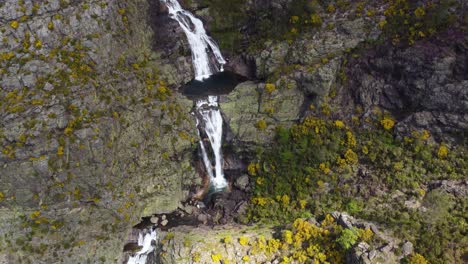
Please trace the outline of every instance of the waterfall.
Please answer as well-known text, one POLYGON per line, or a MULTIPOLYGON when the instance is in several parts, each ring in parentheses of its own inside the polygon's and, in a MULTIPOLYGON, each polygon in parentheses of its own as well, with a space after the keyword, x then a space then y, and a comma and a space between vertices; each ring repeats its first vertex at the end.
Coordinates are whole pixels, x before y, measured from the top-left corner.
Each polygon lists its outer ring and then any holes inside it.
MULTIPOLYGON (((210 37, 207 34, 202 21, 189 12, 183 9, 177 0, 162 0, 167 5, 171 18, 177 21, 186 35, 192 52, 192 61, 196 80, 202 81, 215 73, 223 70, 223 65, 226 63, 216 42, 210 37)), ((225 180, 222 166, 223 160, 221 149, 222 145, 222 130, 223 120, 219 108, 217 96, 209 96, 205 99, 201 99, 196 102, 196 109, 195 113, 197 120, 197 127, 200 138, 200 146, 203 160, 207 173, 214 188, 219 190, 227 187, 227 181, 225 180), (214 166, 208 154, 208 150, 205 146, 204 140, 199 133, 204 131, 209 141, 214 158, 214 166)))
POLYGON ((223 66, 226 62, 221 53, 220 49, 212 38, 207 35, 202 21, 189 12, 183 9, 180 5, 177 0, 161 0, 165 2, 168 8, 171 18, 177 21, 185 33, 186 35, 191 49, 193 66, 195 71, 195 78, 200 81, 219 71, 223 71, 223 66), (212 53, 216 60, 217 64, 212 64, 210 58, 210 53, 212 53))
MULTIPOLYGON (((197 128, 200 141, 200 147, 204 164, 211 183, 216 190, 221 190, 227 186, 227 182, 224 176, 222 165, 223 159, 221 150, 222 144, 222 130, 223 121, 219 107, 218 100, 218 96, 209 96, 205 99, 201 99, 196 102, 196 108, 195 112, 197 123, 197 128), (208 138, 214 158, 214 166, 208 154, 208 150, 205 146, 201 133, 202 131, 208 138)), ((176 0, 161 0, 167 5, 171 18, 177 21, 185 33, 192 52, 193 67, 195 72, 195 80, 202 81, 215 73, 223 70, 223 66, 226 62, 221 53, 219 48, 213 39, 206 34, 202 21, 189 12, 183 9, 176 0)), ((127 264, 146 264, 148 256, 155 251, 155 245, 157 241, 157 235, 156 230, 144 231, 139 233, 138 244, 142 249, 129 258, 127 264)))
POLYGON ((153 253, 155 250, 155 242, 156 244, 158 238, 157 235, 156 230, 151 230, 148 232, 140 232, 139 235, 138 242, 138 246, 139 246, 143 247, 139 250, 141 251, 136 252, 134 256, 130 256, 128 262, 126 263, 131 264, 146 264, 147 259, 149 254, 153 253))
MULTIPOLYGON (((203 99, 197 101, 196 105, 197 127, 200 131, 199 125, 203 130, 203 123, 204 125, 204 130, 212 147, 215 163, 214 174, 212 165, 202 139, 200 138, 200 143, 203 161, 211 182, 216 189, 221 189, 227 186, 227 182, 224 177, 222 166, 223 161, 221 149, 222 145, 222 128, 223 120, 219 109, 217 96, 209 96, 207 100, 203 99)), ((198 132, 199 136, 200 136, 200 132, 198 132)))

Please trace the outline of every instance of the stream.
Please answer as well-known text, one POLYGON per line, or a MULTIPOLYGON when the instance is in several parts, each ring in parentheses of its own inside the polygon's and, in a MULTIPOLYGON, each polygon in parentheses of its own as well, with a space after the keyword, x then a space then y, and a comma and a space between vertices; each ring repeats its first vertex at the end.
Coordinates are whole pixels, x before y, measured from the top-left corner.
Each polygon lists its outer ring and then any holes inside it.
MULTIPOLYGON (((220 76, 220 73, 224 71, 223 67, 226 62, 216 42, 207 34, 202 21, 189 12, 183 9, 177 0, 160 0, 168 7, 169 15, 172 19, 176 20, 185 33, 191 50, 195 79, 192 84, 188 89, 193 93, 197 93, 196 90, 205 90, 204 84, 207 80, 206 86, 216 86, 209 81, 210 77, 215 75, 220 76)), ((205 94, 200 91, 195 103, 195 109, 193 113, 196 119, 197 129, 199 137, 201 154, 205 168, 210 180, 210 185, 215 192, 224 190, 228 185, 223 169, 222 141, 223 133, 223 120, 219 106, 219 95, 205 94)), ((128 264, 146 264, 149 255, 155 252, 158 238, 157 231, 153 228, 141 230, 138 240, 138 246, 142 248, 128 259, 128 264)), ((222 75, 231 77, 227 82, 232 82, 232 76, 228 75, 222 75)))

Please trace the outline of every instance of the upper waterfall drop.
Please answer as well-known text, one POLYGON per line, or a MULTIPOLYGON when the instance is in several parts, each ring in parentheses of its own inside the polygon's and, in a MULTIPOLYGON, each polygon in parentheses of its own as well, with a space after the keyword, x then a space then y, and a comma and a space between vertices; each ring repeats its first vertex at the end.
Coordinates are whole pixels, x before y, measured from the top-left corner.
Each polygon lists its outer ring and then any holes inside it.
POLYGON ((186 34, 192 53, 192 58, 195 75, 195 79, 202 80, 219 71, 223 71, 223 66, 226 62, 216 42, 209 36, 207 34, 202 21, 189 12, 183 9, 177 0, 161 0, 167 5, 171 18, 177 21, 186 34), (217 63, 213 65, 210 61, 210 53, 212 53, 217 63))

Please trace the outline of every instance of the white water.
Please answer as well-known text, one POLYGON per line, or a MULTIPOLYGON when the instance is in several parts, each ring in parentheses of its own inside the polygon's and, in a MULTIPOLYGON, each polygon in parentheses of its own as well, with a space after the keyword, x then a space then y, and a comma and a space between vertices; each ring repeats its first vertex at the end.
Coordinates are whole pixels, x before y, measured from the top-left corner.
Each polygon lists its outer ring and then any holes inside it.
POLYGON ((223 159, 221 150, 222 142, 222 128, 223 120, 219 109, 217 96, 209 96, 207 100, 205 99, 198 100, 196 104, 197 118, 197 128, 199 124, 203 124, 204 128, 202 127, 207 135, 211 145, 215 160, 215 165, 213 169, 212 163, 209 158, 203 140, 200 140, 202 155, 206 170, 215 189, 221 189, 227 186, 227 182, 224 176, 223 169, 222 170, 223 159))
MULTIPOLYGON (((206 34, 202 21, 186 10, 183 10, 177 0, 161 0, 167 5, 171 18, 177 21, 186 34, 192 53, 193 66, 196 80, 202 81, 215 73, 223 70, 223 66, 226 62, 214 40, 206 34), (214 56, 214 60, 209 59, 214 56)), ((227 184, 222 168, 223 160, 221 149, 222 143, 222 130, 223 120, 219 108, 217 96, 208 96, 208 98, 199 100, 196 103, 197 128, 200 139, 200 145, 204 164, 213 187, 218 190, 225 188, 227 184), (202 130, 206 133, 210 143, 214 158, 215 164, 214 166, 208 155, 208 153, 200 134, 202 130)), ((150 232, 142 232, 139 234, 138 245, 143 248, 128 259, 128 264, 145 264, 150 253, 154 252, 155 248, 152 241, 157 241, 157 234, 154 229, 150 232)))
MULTIPOLYGON (((166 3, 171 17, 177 21, 186 34, 192 53, 193 66, 195 73, 195 78, 201 81, 215 73, 223 70, 223 66, 226 62, 222 55, 218 46, 212 38, 208 36, 201 20, 197 18, 192 14, 181 7, 177 0, 161 0, 166 3), (210 58, 214 56, 214 61, 210 58)), ((219 108, 217 96, 208 96, 208 98, 199 100, 196 103, 197 128, 199 129, 199 137, 201 129, 205 132, 209 140, 214 158, 214 166, 208 155, 208 151, 204 144, 204 140, 200 137, 200 143, 203 161, 211 182, 215 189, 223 189, 228 185, 224 175, 222 166, 223 160, 221 149, 222 145, 222 130, 223 120, 219 108)))
POLYGON ((146 264, 147 258, 150 253, 154 252, 155 248, 153 244, 153 241, 157 242, 157 235, 156 230, 150 230, 152 231, 146 233, 140 232, 139 235, 138 242, 138 246, 142 246, 141 250, 135 253, 135 255, 130 257, 127 263, 130 264, 146 264))
POLYGON ((212 38, 208 36, 201 20, 197 18, 192 14, 181 7, 177 0, 162 0, 167 5, 171 18, 177 21, 186 34, 192 53, 192 60, 195 72, 195 78, 200 81, 219 71, 223 71, 223 66, 226 62, 221 53, 218 46, 212 38), (214 65, 211 63, 210 56, 211 52, 214 56, 218 65, 214 65))

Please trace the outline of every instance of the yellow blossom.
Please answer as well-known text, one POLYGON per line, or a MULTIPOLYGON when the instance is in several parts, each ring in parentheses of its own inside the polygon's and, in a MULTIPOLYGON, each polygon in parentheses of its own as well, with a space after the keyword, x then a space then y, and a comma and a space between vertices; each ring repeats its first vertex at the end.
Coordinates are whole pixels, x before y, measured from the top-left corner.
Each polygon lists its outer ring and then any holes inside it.
POLYGON ((408 263, 411 264, 428 264, 429 262, 421 255, 417 253, 414 254, 413 253, 409 259, 408 263))
POLYGON ((263 185, 264 181, 264 178, 262 177, 258 177, 256 180, 256 184, 259 185, 263 185))
POLYGON ((319 166, 319 168, 323 173, 328 174, 331 172, 331 171, 325 163, 321 163, 319 166))
POLYGON ((439 147, 437 154, 437 156, 441 159, 445 159, 448 155, 449 150, 447 146, 443 144, 439 147))
POLYGON ((267 128, 267 124, 265 120, 261 119, 263 120, 259 120, 256 125, 257 129, 260 130, 265 130, 267 128))
POLYGON ((381 124, 385 130, 389 130, 393 128, 395 124, 395 121, 393 119, 385 117, 385 118, 382 119, 380 123, 381 123, 381 124))
POLYGON ((63 146, 59 146, 57 150, 57 155, 60 156, 64 155, 64 147, 63 146))
POLYGON ((265 86, 265 90, 269 93, 271 93, 276 90, 276 88, 275 84, 269 83, 268 82, 265 86))
POLYGON ((344 121, 343 123, 341 120, 336 120, 334 123, 334 124, 337 128, 341 128, 340 129, 345 127, 344 121))
POLYGON ((18 21, 14 20, 16 21, 12 21, 10 24, 11 28, 16 29, 20 26, 19 25, 18 21))
POLYGON ((224 237, 223 242, 226 244, 228 244, 232 242, 232 237, 228 235, 229 236, 224 237))
POLYGON ((414 12, 414 13, 416 16, 417 17, 421 17, 425 15, 426 13, 423 7, 418 7, 414 12))
POLYGON ((221 254, 213 254, 212 253, 211 258, 214 262, 220 262, 222 258, 221 254))
POLYGON ((283 232, 283 240, 286 244, 291 245, 293 242, 293 233, 291 231, 287 230, 283 232))
POLYGON ((254 163, 250 163, 248 166, 248 173, 253 176, 256 176, 257 172, 256 174, 257 170, 257 164, 254 163))
POLYGON ((245 246, 246 244, 247 246, 249 242, 249 238, 245 236, 241 236, 239 239, 239 244, 245 246))
POLYGON ((299 200, 299 204, 301 209, 305 209, 306 205, 307 205, 307 201, 305 200, 299 200))
POLYGON ((430 138, 431 135, 430 135, 429 131, 425 130, 424 129, 421 135, 421 139, 424 140, 426 140, 430 138))
POLYGON ((350 164, 356 164, 358 161, 358 157, 356 153, 351 149, 348 149, 345 154, 345 156, 344 154, 347 163, 350 164))

